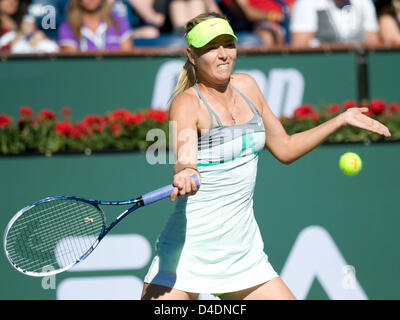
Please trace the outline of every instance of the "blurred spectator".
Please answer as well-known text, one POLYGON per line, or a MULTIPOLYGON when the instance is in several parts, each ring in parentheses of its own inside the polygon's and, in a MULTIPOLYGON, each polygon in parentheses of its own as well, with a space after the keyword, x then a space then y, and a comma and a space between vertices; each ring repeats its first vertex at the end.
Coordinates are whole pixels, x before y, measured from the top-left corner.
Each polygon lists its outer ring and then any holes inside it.
POLYGON ((204 0, 205 7, 205 11, 208 12, 213 12, 218 13, 222 15, 224 15, 220 7, 222 0, 204 0))
POLYGON ((38 28, 44 32, 47 36, 55 41, 58 41, 58 33, 57 29, 65 19, 67 7, 69 0, 32 0, 28 8, 29 15, 34 17, 38 28), (54 21, 49 21, 50 8, 53 12, 55 16, 50 18, 54 21), (49 22, 54 23, 54 25, 49 25, 49 22))
POLYGON ((379 30, 375 9, 371 0, 297 0, 294 5, 291 17, 291 40, 294 47, 300 47, 317 46, 323 43, 358 43, 373 46, 379 44, 378 30, 379 30))
POLYGON ((242 9, 237 2, 237 0, 215 0, 215 2, 218 6, 222 12, 222 14, 226 16, 230 22, 231 25, 235 32, 251 31, 252 32, 254 28, 254 23, 248 20, 244 13, 242 9))
MULTIPOLYGON (((281 44, 289 41, 289 15, 291 7, 295 0, 207 0, 214 5, 218 7, 220 11, 212 9, 207 9, 208 13, 212 11, 221 13, 227 17, 233 28, 236 32, 254 33, 254 38, 261 44, 269 48, 277 44, 281 44)), ((213 8, 210 4, 208 8, 213 8)))
POLYGON ((133 29, 133 38, 157 38, 160 34, 160 28, 165 24, 166 15, 155 10, 153 6, 155 1, 151 0, 125 0, 129 5, 130 9, 128 14, 130 19, 131 25, 133 29))
POLYGON ((185 34, 185 26, 187 22, 196 16, 202 13, 206 12, 206 6, 204 0, 170 0, 169 9, 170 17, 173 29, 173 33, 180 34, 185 34))
POLYGON ((0 0, 0 51, 11 51, 12 40, 14 40, 17 34, 18 29, 21 24, 24 14, 25 9, 24 3, 19 4, 19 0, 0 0))
POLYGON ((56 43, 47 38, 45 34, 36 28, 36 25, 33 17, 27 15, 27 4, 25 1, 13 0, 0 0, 0 24, 1 28, 0 35, 0 51, 7 51, 11 53, 29 53, 50 52, 54 52, 58 51, 58 47, 56 43))
POLYGON ((376 0, 375 4, 378 17, 378 21, 380 29, 380 36, 384 44, 389 45, 400 45, 400 0, 376 0))
POLYGON ((116 15, 111 12, 113 0, 70 0, 67 13, 67 21, 61 24, 59 31, 59 43, 63 52, 96 51, 129 51, 133 48, 132 33, 129 23, 127 19, 116 15))
POLYGON ((260 37, 265 47, 271 47, 277 44, 285 44, 286 35, 289 31, 287 27, 289 17, 288 13, 295 0, 236 0, 248 20, 254 23, 255 30, 256 34, 260 37))

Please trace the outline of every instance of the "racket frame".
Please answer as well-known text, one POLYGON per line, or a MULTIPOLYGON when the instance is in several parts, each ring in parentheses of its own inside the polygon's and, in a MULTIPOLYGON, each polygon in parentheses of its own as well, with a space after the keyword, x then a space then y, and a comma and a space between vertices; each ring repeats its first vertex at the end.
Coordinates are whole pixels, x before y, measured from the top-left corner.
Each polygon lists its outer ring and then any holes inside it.
POLYGON ((144 205, 143 203, 142 196, 135 199, 132 199, 120 201, 112 201, 94 200, 71 196, 56 196, 45 198, 23 208, 14 215, 7 225, 3 237, 4 252, 7 258, 14 268, 23 274, 35 277, 41 277, 54 275, 66 271, 86 258, 91 254, 108 232, 113 228, 124 218, 133 211, 144 205), (100 232, 97 238, 91 247, 81 256, 74 262, 66 266, 52 271, 44 272, 34 272, 26 270, 21 267, 12 260, 7 249, 7 237, 9 232, 15 221, 27 211, 34 207, 50 201, 55 201, 58 200, 69 200, 82 201, 92 205, 100 212, 103 222, 102 230, 100 232), (135 204, 123 212, 108 226, 106 226, 106 217, 100 205, 128 205, 131 204, 135 204))
MULTIPOLYGON (((132 212, 139 208, 150 204, 168 197, 172 192, 175 187, 171 184, 142 195, 133 199, 118 201, 112 201, 94 200, 71 196, 57 196, 45 198, 23 208, 15 214, 7 225, 3 237, 3 243, 5 254, 7 258, 15 269, 26 275, 37 277, 49 276, 60 273, 69 269, 89 256, 109 231, 113 228, 124 218, 132 212), (91 247, 78 259, 74 263, 59 269, 47 272, 43 272, 41 273, 29 271, 22 268, 12 261, 7 249, 7 236, 9 231, 14 223, 23 213, 40 204, 55 200, 73 200, 86 202, 96 207, 101 214, 103 221, 103 225, 99 235, 91 247), (107 227, 106 224, 106 217, 100 205, 128 205, 131 204, 135 204, 123 212, 107 227)), ((190 176, 195 180, 197 187, 200 187, 200 183, 196 174, 190 176)))

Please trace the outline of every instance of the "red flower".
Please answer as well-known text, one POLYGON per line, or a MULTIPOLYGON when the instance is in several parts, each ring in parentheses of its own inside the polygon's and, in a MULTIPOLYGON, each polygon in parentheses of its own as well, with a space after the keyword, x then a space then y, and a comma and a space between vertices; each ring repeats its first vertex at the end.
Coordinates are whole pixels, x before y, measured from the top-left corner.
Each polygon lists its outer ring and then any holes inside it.
POLYGON ((50 110, 46 109, 44 109, 40 111, 37 118, 40 120, 54 120, 56 116, 54 112, 50 110))
POLYGON ((312 112, 312 113, 308 115, 308 118, 314 121, 318 120, 319 118, 319 114, 316 112, 312 112))
POLYGON ((142 113, 138 113, 140 114, 136 114, 134 118, 135 118, 134 120, 136 124, 139 124, 146 120, 146 118, 144 114, 142 113))
POLYGON ((131 114, 129 110, 121 108, 120 108, 105 116, 105 121, 112 123, 118 121, 122 121, 131 114))
POLYGON ((28 118, 32 116, 33 112, 31 108, 27 106, 21 106, 19 110, 19 115, 22 117, 24 117, 28 118))
POLYGON ((400 111, 400 104, 398 103, 391 103, 388 108, 388 109, 394 113, 396 113, 400 111))
POLYGON ((294 110, 294 114, 296 118, 300 119, 304 119, 308 118, 311 114, 315 112, 314 107, 310 104, 304 104, 294 110))
POLYGON ((122 108, 116 110, 111 114, 116 118, 125 118, 123 117, 130 114, 130 111, 126 109, 122 108))
POLYGON ((82 122, 78 122, 74 125, 72 133, 72 137, 76 139, 81 139, 83 135, 87 132, 87 125, 86 125, 82 122))
POLYGON ((166 121, 168 118, 168 110, 166 111, 150 109, 148 113, 148 119, 161 123, 166 121))
POLYGON ((61 121, 63 122, 59 122, 56 124, 54 129, 56 133, 60 135, 64 138, 72 136, 74 127, 73 126, 69 121, 61 121))
POLYGON ((328 109, 331 114, 335 114, 339 113, 341 109, 339 105, 340 104, 338 104, 334 103, 336 104, 331 104, 328 109))
POLYGON ((137 125, 145 121, 145 115, 141 113, 137 114, 131 113, 133 114, 126 115, 123 120, 124 125, 128 126, 128 125, 132 124, 137 125))
POLYGON ((383 100, 375 99, 370 102, 370 106, 369 108, 371 112, 378 115, 382 113, 385 110, 386 106, 385 102, 383 100))
POLYGON ((343 105, 345 110, 350 109, 348 108, 358 107, 358 103, 356 101, 350 100, 348 100, 344 102, 343 105))
POLYGON ((61 110, 61 114, 65 116, 67 116, 71 115, 71 108, 67 106, 63 107, 61 110))
POLYGON ((121 135, 122 131, 122 125, 119 123, 115 122, 110 125, 110 128, 114 137, 117 138, 121 135))
POLYGON ((103 132, 104 128, 104 124, 105 122, 104 118, 96 115, 88 115, 83 119, 82 124, 88 135, 91 135, 96 132, 103 132))
POLYGON ((0 129, 11 124, 11 118, 8 116, 4 114, 1 114, 0 117, 0 129))

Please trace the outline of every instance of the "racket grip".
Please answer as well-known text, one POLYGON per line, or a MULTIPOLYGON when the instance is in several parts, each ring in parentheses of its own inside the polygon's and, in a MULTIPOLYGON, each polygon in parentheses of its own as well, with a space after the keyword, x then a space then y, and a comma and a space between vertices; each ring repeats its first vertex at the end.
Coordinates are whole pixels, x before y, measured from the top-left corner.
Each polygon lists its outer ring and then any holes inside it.
MULTIPOLYGON (((173 191, 174 187, 173 184, 169 184, 171 185, 168 185, 158 189, 142 195, 142 200, 144 205, 147 205, 157 201, 161 200, 170 196, 173 191)), ((190 177, 195 180, 197 187, 197 189, 200 185, 198 178, 196 174, 195 174, 190 177)))

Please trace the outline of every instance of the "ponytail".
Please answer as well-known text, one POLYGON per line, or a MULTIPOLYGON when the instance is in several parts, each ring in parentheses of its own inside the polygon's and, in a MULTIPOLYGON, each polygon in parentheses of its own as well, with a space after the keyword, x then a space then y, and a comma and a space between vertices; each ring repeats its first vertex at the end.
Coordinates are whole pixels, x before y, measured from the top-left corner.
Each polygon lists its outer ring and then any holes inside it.
POLYGON ((187 89, 193 86, 196 82, 196 77, 195 68, 188 59, 185 64, 181 70, 178 76, 177 84, 172 94, 171 100, 181 93, 185 91, 187 89))

